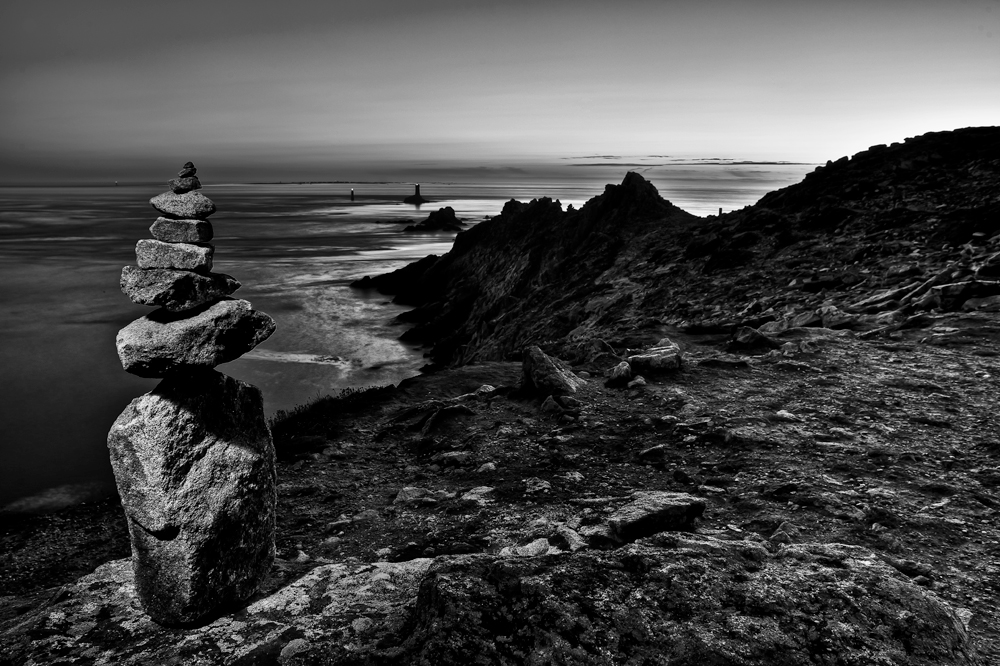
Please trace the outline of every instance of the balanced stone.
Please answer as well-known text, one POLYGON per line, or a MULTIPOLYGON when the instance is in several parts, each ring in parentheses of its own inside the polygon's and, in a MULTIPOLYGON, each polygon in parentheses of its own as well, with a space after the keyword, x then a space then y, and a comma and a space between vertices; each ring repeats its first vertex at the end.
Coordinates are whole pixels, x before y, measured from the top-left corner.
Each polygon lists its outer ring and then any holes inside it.
POLYGON ((195 368, 212 368, 219 364, 235 360, 268 338, 275 329, 275 323, 268 315, 252 309, 250 303, 244 300, 223 300, 202 309, 179 313, 174 313, 161 308, 121 329, 116 337, 116 348, 125 371, 143 377, 162 377, 173 371, 195 368))
POLYGON ((164 269, 143 269, 132 266, 123 267, 120 284, 122 290, 136 305, 161 306, 171 312, 185 311, 209 303, 220 300, 236 291, 242 284, 230 275, 215 273, 202 274, 187 271, 164 269))
POLYGON ((182 169, 178 173, 178 177, 182 178, 196 175, 197 170, 191 161, 185 163, 182 169))
POLYGON ((137 264, 139 268, 148 269, 162 268, 207 272, 211 271, 213 264, 214 247, 210 245, 198 245, 183 243, 169 243, 151 239, 142 239, 137 242, 136 249, 137 264))
POLYGON ((212 240, 214 233, 211 222, 204 220, 189 220, 158 217, 150 228, 150 232, 156 240, 171 243, 203 243, 212 240))
POLYGON ((191 191, 180 194, 176 194, 172 192, 165 192, 151 199, 150 204, 157 210, 166 216, 181 219, 195 218, 200 219, 205 219, 215 212, 216 208, 213 202, 208 198, 196 191, 191 191))
POLYGON ((173 626, 198 623, 231 609, 254 594, 271 568, 275 550, 275 457, 272 439, 266 423, 261 392, 256 387, 210 370, 168 377, 151 392, 133 400, 113 424, 108 437, 111 460, 130 533, 137 592, 145 612, 158 623, 173 626))
POLYGON ((173 193, 179 194, 199 189, 201 188, 201 184, 197 176, 191 176, 187 177, 180 177, 168 181, 168 185, 173 193))

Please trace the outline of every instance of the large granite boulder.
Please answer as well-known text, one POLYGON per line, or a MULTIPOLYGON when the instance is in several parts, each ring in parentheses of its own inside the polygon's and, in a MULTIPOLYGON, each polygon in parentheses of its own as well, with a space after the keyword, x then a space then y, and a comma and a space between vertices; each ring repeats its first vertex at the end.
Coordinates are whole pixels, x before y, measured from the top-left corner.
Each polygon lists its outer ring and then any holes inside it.
POLYGON ((196 623, 230 609, 251 596, 270 569, 274 554, 275 504, 275 457, 271 436, 264 416, 262 396, 258 388, 212 370, 178 374, 164 380, 151 392, 133 400, 113 424, 108 437, 111 461, 129 525, 137 592, 146 613, 162 625, 182 625, 196 623))
POLYGON ((164 269, 143 269, 132 266, 123 267, 120 284, 122 291, 136 304, 151 306, 161 306, 171 312, 179 312, 189 310, 205 304, 220 300, 236 291, 241 285, 239 281, 229 275, 214 273, 203 274, 188 271, 164 269))
POLYGON ((269 337, 275 329, 275 323, 268 315, 252 309, 250 303, 244 300, 222 300, 203 309, 176 313, 161 308, 131 323, 119 332, 115 342, 124 370, 142 377, 162 377, 174 370, 195 367, 212 368, 219 364, 235 360, 269 337))
POLYGON ((155 239, 142 239, 137 242, 136 249, 137 265, 143 269, 163 268, 207 272, 211 271, 213 265, 214 247, 210 245, 197 245, 186 243, 163 242, 155 239))
POLYGON ((214 203, 207 197, 196 191, 190 191, 183 193, 166 192, 151 198, 150 203, 154 208, 165 216, 180 219, 205 219, 215 212, 216 208, 214 203))
POLYGON ((192 220, 158 217, 150 228, 151 235, 157 240, 169 243, 204 243, 212 240, 214 232, 211 222, 204 220, 192 220))

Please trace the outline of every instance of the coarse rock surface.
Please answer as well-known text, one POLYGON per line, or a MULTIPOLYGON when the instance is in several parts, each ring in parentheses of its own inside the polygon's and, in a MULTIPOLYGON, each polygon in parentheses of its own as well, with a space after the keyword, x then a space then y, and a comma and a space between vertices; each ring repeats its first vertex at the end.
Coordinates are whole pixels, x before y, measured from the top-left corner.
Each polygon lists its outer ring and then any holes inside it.
POLYGON ((214 234, 211 222, 204 220, 192 220, 158 217, 150 228, 151 235, 157 240, 169 243, 204 243, 212 240, 214 234))
POLYGON ((225 274, 212 273, 204 274, 185 271, 162 269, 143 269, 132 266, 123 267, 120 283, 122 291, 136 304, 152 306, 161 306, 171 312, 180 312, 219 300, 235 292, 242 285, 234 278, 225 274))
POLYGON ((163 380, 154 390, 132 401, 113 424, 108 436, 108 447, 131 538, 136 590, 143 609, 154 621, 170 626, 197 623, 232 608, 254 594, 272 567, 275 545, 275 456, 270 432, 264 417, 262 394, 257 387, 210 370, 176 375, 163 380))
POLYGON ((202 187, 199 179, 195 176, 190 176, 186 177, 181 177, 173 179, 168 182, 168 185, 171 191, 176 194, 180 194, 199 189, 202 187))
POLYGON ((62 599, 22 618, 10 634, 13 651, 25 666, 46 664, 54 654, 95 654, 98 664, 139 665, 181 659, 186 664, 283 663, 310 664, 514 664, 537 663, 803 664, 826 658, 832 663, 941 665, 977 663, 964 626, 953 610, 864 549, 847 545, 802 543, 771 554, 761 543, 664 534, 612 552, 555 553, 536 557, 461 555, 390 562, 319 564, 295 582, 253 602, 236 617, 223 617, 204 627, 176 634, 136 616, 134 587, 126 561, 114 561, 63 590, 62 599))
POLYGON ((206 219, 216 211, 215 204, 207 197, 195 190, 183 193, 166 192, 151 198, 150 203, 157 211, 166 216, 177 219, 206 219))
MULTIPOLYGON (((996 206, 1000 183, 1000 128, 975 128, 927 135, 841 160, 741 211, 700 219, 674 213, 635 175, 590 202, 587 216, 546 201, 508 205, 508 213, 461 233, 453 251, 362 282, 418 307, 403 319, 426 332, 445 369, 388 387, 346 392, 277 416, 273 426, 279 466, 277 560, 260 598, 285 590, 300 602, 272 612, 273 631, 241 663, 421 663, 465 664, 484 654, 486 663, 550 663, 574 648, 570 663, 644 663, 640 651, 656 644, 646 663, 694 645, 696 664, 1000 663, 1000 446, 995 395, 1000 391, 1000 315, 984 294, 956 303, 969 287, 932 288, 990 279, 1000 243, 996 206), (401 625, 361 604, 348 632, 319 637, 286 627, 335 608, 315 579, 331 566, 369 576, 407 590, 385 564, 403 564, 422 581, 401 625), (613 538, 610 518, 645 492, 684 493, 705 504, 689 532, 661 532, 624 545, 613 538), (522 390, 523 350, 533 344, 587 381, 574 394, 553 398, 522 390), (666 336, 682 350, 684 364, 670 373, 633 377, 626 358, 656 346, 666 336), (613 368, 625 366, 628 378, 619 386, 604 385, 613 368), (443 316, 453 328, 427 328, 443 316)), ((177 650, 178 634, 147 641, 89 629, 84 617, 53 585, 72 584, 87 567, 128 554, 127 540, 104 550, 90 535, 113 534, 121 509, 96 505, 44 516, 2 515, 0 594, 7 594, 0 643, 46 655, 67 659, 104 650, 177 650)), ((234 639, 219 650, 235 655, 249 609, 219 620, 234 639)))
POLYGON ((404 228, 404 232, 422 232, 445 231, 462 231, 466 226, 464 222, 456 217, 453 207, 444 207, 432 213, 424 220, 414 225, 411 225, 404 228))
POLYGON ((206 273, 211 271, 213 265, 214 247, 210 245, 198 245, 186 243, 164 242, 153 239, 142 239, 137 242, 136 249, 137 266, 142 269, 171 269, 195 271, 206 273))
POLYGON ((536 393, 543 397, 553 395, 557 396, 574 394, 586 381, 578 377, 560 361, 549 357, 536 346, 529 346, 524 353, 524 371, 522 384, 526 390, 536 393))
POLYGON ((142 377, 162 377, 174 370, 190 368, 211 368, 238 358, 272 335, 276 325, 268 315, 252 309, 250 303, 244 300, 232 299, 217 302, 201 309, 174 313, 162 308, 131 323, 119 331, 115 341, 119 357, 125 370, 142 377))
POLYGON ((701 516, 706 506, 704 501, 685 493, 658 491, 637 491, 631 495, 631 501, 611 515, 608 520, 608 527, 619 542, 626 543, 664 531, 688 531, 694 528, 695 519, 701 516))
POLYGON ((633 373, 653 374, 671 371, 679 369, 682 363, 682 353, 680 347, 667 338, 664 338, 648 349, 644 350, 637 354, 627 355, 627 361, 633 373))

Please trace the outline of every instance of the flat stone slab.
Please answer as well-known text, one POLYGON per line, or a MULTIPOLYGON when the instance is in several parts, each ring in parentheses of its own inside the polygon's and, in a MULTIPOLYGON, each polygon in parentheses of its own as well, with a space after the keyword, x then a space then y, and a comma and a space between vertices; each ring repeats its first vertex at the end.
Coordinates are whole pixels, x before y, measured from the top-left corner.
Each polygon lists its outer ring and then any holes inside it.
POLYGON ((154 269, 158 268, 197 271, 206 273, 211 271, 213 265, 214 247, 210 245, 197 245, 186 243, 168 243, 153 239, 142 239, 137 242, 136 249, 137 265, 143 269, 154 269))
POLYGON ((634 373, 653 374, 680 369, 682 362, 682 354, 679 346, 668 339, 664 338, 653 347, 638 354, 629 356, 627 360, 634 373))
POLYGON ((173 371, 195 368, 207 369, 238 358, 269 337, 277 326, 267 314, 253 310, 249 302, 242 300, 223 300, 205 308, 181 313, 173 313, 165 309, 160 309, 131 323, 118 333, 116 345, 121 362, 126 371, 143 377, 163 377, 173 371))
POLYGON ((212 224, 208 220, 186 219, 176 219, 160 217, 151 225, 149 230, 154 239, 169 243, 203 243, 211 241, 214 235, 212 224))
POLYGON ((171 312, 183 312, 225 298, 241 287, 241 283, 229 275, 214 273, 203 274, 187 271, 164 269, 143 269, 132 266, 125 266, 122 271, 120 283, 122 291, 137 305, 160 306, 171 312))
POLYGON ((183 193, 166 192, 151 198, 150 203, 154 208, 165 216, 180 219, 205 219, 215 212, 216 208, 214 203, 207 197, 196 191, 190 191, 183 193))
POLYGON ((694 527, 695 519, 701 516, 706 506, 704 501, 689 494, 663 491, 639 491, 632 494, 632 501, 616 511, 609 517, 607 524, 613 536, 621 543, 626 543, 664 531, 691 531, 694 527))
POLYGON ((275 452, 265 417, 261 392, 254 386, 211 370, 166 378, 151 392, 133 400, 114 423, 107 438, 111 461, 130 531, 136 589, 144 611, 156 622, 170 626, 198 623, 251 597, 271 568, 275 550, 275 452))

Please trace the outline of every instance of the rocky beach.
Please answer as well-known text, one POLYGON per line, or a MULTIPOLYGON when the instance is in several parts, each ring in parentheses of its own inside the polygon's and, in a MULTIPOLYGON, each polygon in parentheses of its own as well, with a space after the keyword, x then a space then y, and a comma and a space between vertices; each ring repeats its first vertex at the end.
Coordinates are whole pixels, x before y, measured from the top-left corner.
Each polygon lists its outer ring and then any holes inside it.
MULTIPOLYGON (((636 172, 576 209, 547 198, 507 203, 500 214, 459 233, 450 251, 353 284, 360 294, 378 293, 412 309, 399 315, 404 340, 426 348, 430 372, 392 386, 347 390, 282 415, 269 423, 277 457, 276 559, 257 592, 240 610, 192 628, 165 628, 142 614, 122 507, 112 501, 10 520, 5 530, 0 588, 0 664, 956 664, 1000 663, 1000 449, 996 411, 1000 325, 1000 128, 984 127, 928 134, 835 160, 744 209, 701 219, 675 206, 636 172)), ((211 277, 211 257, 198 255, 187 268, 213 301, 233 286, 225 276, 211 277)), ((139 274, 128 274, 137 298, 164 306, 139 274)), ((141 263, 136 270, 177 270, 141 263)))

